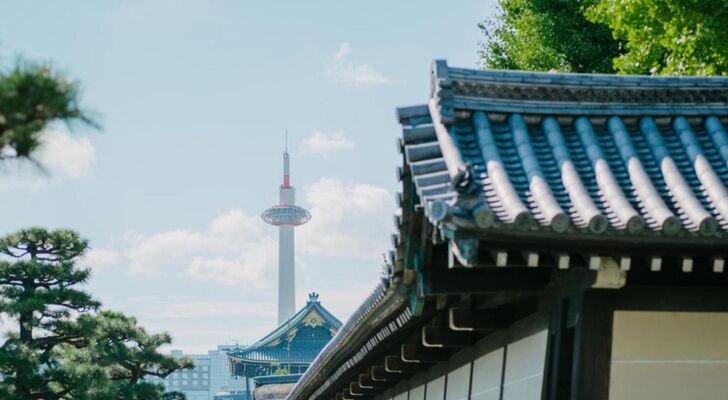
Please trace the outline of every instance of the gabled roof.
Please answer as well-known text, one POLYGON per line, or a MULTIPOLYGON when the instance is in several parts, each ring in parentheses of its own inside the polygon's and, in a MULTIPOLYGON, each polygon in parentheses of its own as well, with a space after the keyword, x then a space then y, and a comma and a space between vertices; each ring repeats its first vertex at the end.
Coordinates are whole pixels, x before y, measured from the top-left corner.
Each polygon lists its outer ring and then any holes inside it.
POLYGON ((319 300, 319 295, 315 293, 310 294, 306 305, 293 315, 285 322, 268 334, 248 347, 248 349, 263 347, 278 339, 284 339, 289 330, 305 321, 311 314, 316 313, 323 317, 322 323, 329 324, 337 331, 341 326, 341 322, 332 314, 322 306, 319 300))
POLYGON ((298 331, 307 327, 311 328, 322 327, 327 329, 333 333, 341 327, 341 322, 332 314, 321 305, 317 293, 311 293, 305 306, 293 315, 285 322, 253 344, 230 352, 231 360, 236 361, 260 362, 265 363, 273 362, 302 363, 306 364, 311 362, 327 341, 311 344, 307 346, 299 346, 290 349, 280 344, 289 341, 289 336, 293 335, 298 331))
POLYGON ((398 115, 403 128, 402 150, 419 198, 429 220, 449 232, 464 228, 476 231, 609 238, 627 241, 637 238, 667 243, 728 243, 728 78, 660 77, 538 73, 470 70, 448 67, 444 61, 435 61, 432 74, 432 97, 427 105, 398 109, 398 115))

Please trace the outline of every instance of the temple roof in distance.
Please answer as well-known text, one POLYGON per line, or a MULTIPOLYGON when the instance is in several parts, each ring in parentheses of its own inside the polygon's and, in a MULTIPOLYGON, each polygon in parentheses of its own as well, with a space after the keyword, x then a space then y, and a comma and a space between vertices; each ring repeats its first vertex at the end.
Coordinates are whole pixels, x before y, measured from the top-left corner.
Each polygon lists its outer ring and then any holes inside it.
POLYGON ((352 390, 369 384, 377 367, 370 361, 386 350, 390 338, 416 325, 421 297, 439 293, 432 285, 450 279, 469 287, 466 277, 486 276, 472 285, 506 283, 511 269, 537 280, 563 268, 602 269, 606 259, 619 261, 620 272, 633 271, 639 279, 648 280, 651 273, 660 274, 661 257, 671 257, 664 273, 678 280, 700 275, 696 281, 725 280, 724 261, 728 240, 728 78, 623 76, 459 69, 448 67, 445 61, 435 61, 432 66, 431 95, 427 104, 397 109, 404 135, 398 144, 405 164, 397 171, 403 190, 396 196, 402 212, 395 218, 394 250, 389 253, 388 275, 312 363, 287 398, 293 400, 320 400, 341 393, 345 399, 353 396, 352 390), (453 260, 441 251, 445 246, 463 264, 485 268, 441 268, 453 260), (420 255, 423 245, 434 251, 427 266, 420 255))
POLYGON ((293 315, 284 323, 258 341, 249 346, 229 352, 232 363, 277 364, 293 363, 298 364, 309 364, 340 327, 341 323, 337 318, 322 306, 317 293, 311 293, 305 306, 293 315))

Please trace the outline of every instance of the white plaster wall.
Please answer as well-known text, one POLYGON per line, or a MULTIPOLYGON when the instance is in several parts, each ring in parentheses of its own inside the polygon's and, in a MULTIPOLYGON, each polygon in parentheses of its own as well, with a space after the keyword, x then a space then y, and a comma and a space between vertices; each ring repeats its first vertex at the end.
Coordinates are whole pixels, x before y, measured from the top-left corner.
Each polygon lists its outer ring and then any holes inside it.
POLYGON ((427 383, 426 390, 426 400, 443 400, 445 393, 445 382, 446 376, 444 375, 427 383))
POLYGON ((425 398, 425 385, 421 385, 419 386, 414 388, 410 390, 409 395, 409 400, 424 400, 425 398))
POLYGON ((450 372, 447 377, 446 398, 448 400, 468 400, 470 380, 470 376, 471 364, 469 363, 450 372))
POLYGON ((471 400, 500 400, 500 388, 502 372, 502 367, 504 350, 501 348, 477 358, 473 363, 473 371, 471 395, 471 400))
POLYGON ((728 399, 728 313, 692 312, 655 312, 617 311, 614 315, 611 370, 610 375, 610 400, 650 399, 671 400, 716 400, 728 399))
POLYGON ((540 400, 542 387, 548 334, 545 330, 538 333, 515 342, 507 346, 505 374, 503 389, 503 400, 540 400))

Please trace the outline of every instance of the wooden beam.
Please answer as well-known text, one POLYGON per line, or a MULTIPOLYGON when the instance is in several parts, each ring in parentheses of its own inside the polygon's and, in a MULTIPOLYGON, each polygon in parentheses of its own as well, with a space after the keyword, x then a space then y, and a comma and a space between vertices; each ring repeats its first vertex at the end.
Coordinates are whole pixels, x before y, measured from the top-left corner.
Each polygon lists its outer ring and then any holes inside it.
POLYGON ((530 301, 537 302, 539 291, 524 291, 520 292, 513 292, 497 293, 476 295, 472 297, 472 308, 478 310, 490 310, 518 303, 530 301))
POLYGON ((473 342, 473 336, 471 332, 455 331, 438 326, 424 326, 422 329, 422 345, 427 348, 460 348, 470 346, 473 342))
POLYGON ((458 294, 469 294, 528 291, 543 289, 549 281, 551 274, 551 270, 546 268, 489 268, 459 268, 435 271, 425 275, 423 291, 425 295, 458 294))
POLYGON ((508 309, 474 310, 468 310, 451 306, 448 311, 449 317, 448 325, 451 330, 467 332, 476 331, 493 331, 506 328, 512 323, 513 316, 512 311, 508 309))
POLYGON ((728 312, 728 287, 707 287, 703 286, 693 287, 667 287, 629 286, 619 290, 615 296, 616 300, 615 308, 620 310, 639 311, 648 310, 652 311, 715 312, 728 312))
POLYGON ((408 364, 427 363, 435 363, 447 360, 449 357, 449 352, 444 349, 430 348, 423 347, 417 344, 401 344, 401 360, 408 364))

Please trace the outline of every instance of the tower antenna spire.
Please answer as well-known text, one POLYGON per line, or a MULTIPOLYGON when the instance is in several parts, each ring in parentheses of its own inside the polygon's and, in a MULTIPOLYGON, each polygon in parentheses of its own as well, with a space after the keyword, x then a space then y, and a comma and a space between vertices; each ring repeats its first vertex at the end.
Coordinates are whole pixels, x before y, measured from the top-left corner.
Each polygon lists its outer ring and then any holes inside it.
POLYGON ((285 131, 285 141, 284 152, 287 153, 288 145, 288 132, 286 128, 285 131))

